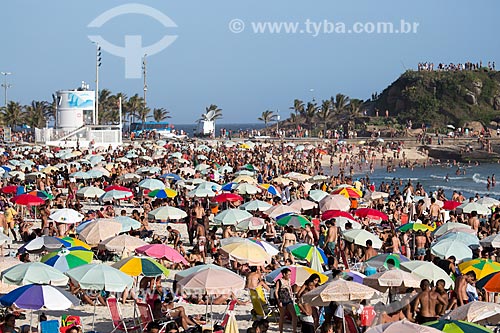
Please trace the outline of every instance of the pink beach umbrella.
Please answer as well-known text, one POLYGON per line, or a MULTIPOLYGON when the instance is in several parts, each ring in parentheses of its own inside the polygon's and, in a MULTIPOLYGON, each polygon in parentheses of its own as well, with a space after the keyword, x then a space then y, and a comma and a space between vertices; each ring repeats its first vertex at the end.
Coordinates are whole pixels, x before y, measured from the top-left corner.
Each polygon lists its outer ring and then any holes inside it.
POLYGON ((160 259, 164 259, 174 263, 182 263, 188 265, 187 261, 178 251, 167 245, 163 244, 148 244, 135 249, 135 252, 139 254, 143 254, 153 258, 160 259))

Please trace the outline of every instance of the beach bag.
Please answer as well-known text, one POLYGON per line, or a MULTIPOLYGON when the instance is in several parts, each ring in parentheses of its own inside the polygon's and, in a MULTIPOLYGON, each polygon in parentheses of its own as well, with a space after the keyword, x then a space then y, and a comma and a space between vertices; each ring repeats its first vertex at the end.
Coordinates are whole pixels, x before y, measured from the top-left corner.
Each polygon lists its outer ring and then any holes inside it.
POLYGON ((373 306, 365 306, 362 311, 360 316, 361 322, 361 326, 365 327, 369 327, 371 326, 373 321, 376 316, 376 313, 373 306))

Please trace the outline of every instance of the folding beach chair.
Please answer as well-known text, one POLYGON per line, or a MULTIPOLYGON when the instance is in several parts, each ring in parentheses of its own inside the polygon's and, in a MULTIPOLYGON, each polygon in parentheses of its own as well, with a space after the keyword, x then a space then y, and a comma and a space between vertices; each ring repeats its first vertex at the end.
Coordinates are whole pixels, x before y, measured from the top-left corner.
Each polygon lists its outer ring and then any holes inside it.
MULTIPOLYGON (((267 318, 275 314, 275 310, 270 303, 261 285, 254 290, 250 290, 250 296, 253 308, 252 312, 254 319, 261 318, 267 318)), ((277 319, 275 315, 275 319, 277 319)))
POLYGON ((230 316, 234 311, 235 307, 237 303, 237 300, 231 300, 227 307, 220 323, 221 324, 217 323, 214 326, 222 327, 224 329, 220 330, 214 331, 214 333, 219 333, 223 332, 229 320, 230 316))
POLYGON ((137 302, 137 306, 140 317, 140 326, 142 327, 143 331, 147 331, 147 326, 150 322, 154 321, 154 319, 150 305, 146 303, 141 302, 137 302))
POLYGON ((48 321, 44 321, 40 322, 40 329, 41 333, 59 333, 59 321, 57 320, 46 320, 48 321))
POLYGON ((80 316, 68 315, 63 315, 61 319, 61 327, 59 328, 59 332, 62 333, 66 333, 66 331, 70 328, 74 326, 82 327, 82 325, 80 316))
POLYGON ((111 333, 117 331, 129 332, 138 331, 142 328, 140 326, 136 325, 132 319, 124 320, 121 313, 116 297, 109 297, 107 300, 107 305, 110 312, 111 317, 114 328, 111 333))

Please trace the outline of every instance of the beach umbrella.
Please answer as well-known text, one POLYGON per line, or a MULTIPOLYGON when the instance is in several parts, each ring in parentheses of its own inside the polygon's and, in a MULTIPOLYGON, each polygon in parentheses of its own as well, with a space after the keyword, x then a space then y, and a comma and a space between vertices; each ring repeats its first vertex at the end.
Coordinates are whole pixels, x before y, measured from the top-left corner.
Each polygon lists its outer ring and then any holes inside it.
POLYGON ((233 172, 234 171, 233 167, 230 166, 226 164, 226 165, 219 167, 218 171, 222 174, 223 174, 227 172, 229 174, 233 172))
POLYGON ((234 173, 235 176, 245 175, 250 176, 251 176, 251 177, 255 175, 255 172, 247 170, 243 170, 245 169, 241 170, 240 170, 234 173))
POLYGON ((294 228, 305 228, 306 225, 312 225, 311 221, 305 216, 292 214, 293 215, 288 215, 278 219, 276 222, 279 226, 290 226, 294 228))
POLYGON ((355 221, 355 219, 350 213, 340 210, 328 210, 324 212, 323 213, 321 217, 322 220, 326 220, 334 218, 338 218, 340 217, 348 219, 352 221, 355 221))
POLYGON ((94 178, 93 177, 93 176, 86 172, 82 171, 78 171, 71 174, 70 173, 70 177, 77 179, 85 180, 94 178))
POLYGON ((60 223, 71 224, 79 222, 81 222, 84 217, 85 216, 76 211, 72 209, 66 208, 62 208, 64 209, 58 209, 52 212, 49 216, 50 219, 55 221, 56 222, 60 223))
POLYGON ((103 190, 106 192, 113 191, 113 190, 120 191, 125 191, 132 192, 132 190, 126 187, 118 185, 112 185, 107 187, 103 190))
POLYGON ((149 277, 155 277, 163 274, 167 278, 169 274, 169 270, 165 267, 154 260, 148 257, 136 256, 130 256, 132 257, 125 258, 114 264, 112 266, 128 275, 133 276, 137 276, 141 275, 149 277))
MULTIPOLYGON (((16 265, 21 264, 20 260, 14 257, 9 257, 11 256, 7 257, 0 257, 0 272, 1 272, 16 265)), ((0 278, 0 294, 5 294, 15 289, 17 287, 14 285, 6 284, 2 283, 0 278)))
POLYGON ((222 192, 223 191, 231 191, 235 189, 238 185, 238 183, 230 182, 225 184, 221 187, 222 192))
POLYGON ((433 233, 435 237, 439 237, 450 231, 452 231, 456 229, 467 229, 471 230, 475 233, 471 227, 469 225, 461 223, 447 222, 442 225, 438 228, 433 233))
POLYGON ((62 272, 54 268, 39 262, 31 262, 29 263, 21 263, 2 271, 1 276, 2 283, 21 286, 21 285, 36 284, 48 284, 56 286, 66 286, 68 282, 68 277, 63 274, 62 272))
POLYGON ((164 259, 174 263, 182 263, 186 265, 189 264, 185 258, 175 249, 165 244, 146 244, 135 249, 135 253, 146 255, 146 256, 158 259, 164 259))
POLYGON ((201 188, 195 188, 195 189, 189 192, 188 193, 188 197, 204 198, 211 197, 215 197, 216 195, 216 194, 213 190, 209 189, 201 188))
POLYGON ((86 172, 90 177, 92 179, 100 178, 100 177, 104 176, 104 174, 103 172, 99 170, 92 169, 86 172))
POLYGON ((363 229, 358 229, 360 230, 353 229, 355 230, 347 230, 343 232, 343 238, 350 242, 352 242, 357 245, 359 245, 364 247, 366 246, 366 242, 369 238, 372 242, 372 244, 373 248, 378 249, 382 248, 383 243, 382 242, 377 236, 363 229))
MULTIPOLYGON (((107 177, 110 177, 111 174, 110 173, 107 169, 101 166, 96 166, 89 170, 89 172, 99 172, 103 175, 107 177)), ((93 163, 93 157, 95 156, 96 158, 99 156, 102 158, 101 161, 97 162, 97 163, 101 162, 104 158, 100 155, 93 155, 90 159, 90 162, 93 163)))
POLYGON ((244 210, 238 209, 228 209, 221 212, 214 217, 214 223, 224 225, 235 225, 243 221, 252 217, 252 214, 251 214, 244 210))
POLYGON ((86 187, 82 187, 81 189, 77 190, 76 195, 77 197, 90 198, 98 198, 102 196, 105 192, 105 191, 97 187, 92 186, 88 186, 86 187))
POLYGON ((116 235, 121 232, 122 225, 118 222, 114 221, 111 219, 98 219, 87 224, 79 234, 79 238, 91 245, 97 245, 103 240, 116 235))
POLYGON ((484 247, 487 247, 500 248, 500 234, 496 233, 495 233, 480 240, 480 245, 484 247))
POLYGON ((458 320, 482 324, 493 323, 497 324, 500 320, 500 304, 490 302, 474 301, 459 307, 453 310, 441 318, 442 319, 458 320))
POLYGON ((136 181, 139 181, 143 178, 139 175, 134 173, 127 173, 125 174, 120 176, 117 178, 123 181, 130 182, 136 181))
MULTIPOLYGON (((20 171, 11 171, 7 174, 13 178, 17 178, 22 181, 26 180, 25 179, 25 173, 20 171)), ((12 160, 11 162, 13 162, 12 160)))
POLYGON ((267 274, 265 278, 267 282, 272 283, 282 278, 282 274, 281 272, 284 268, 288 268, 291 272, 290 281, 292 285, 296 284, 301 285, 313 274, 317 274, 320 278, 320 285, 328 281, 328 276, 309 267, 301 265, 290 265, 288 266, 281 267, 267 274))
POLYGON ((273 206, 264 212, 265 214, 271 218, 275 218, 277 217, 288 213, 299 214, 299 211, 291 207, 282 204, 278 204, 278 205, 273 206))
POLYGON ((367 330, 365 333, 424 333, 441 333, 441 331, 434 328, 417 324, 411 322, 406 319, 401 320, 403 321, 397 321, 375 326, 367 330))
POLYGON ((46 175, 44 173, 40 172, 31 172, 26 174, 25 177, 26 180, 36 180, 38 178, 46 178, 46 175))
POLYGON ((236 261, 241 264, 247 264, 250 266, 258 266, 266 264, 271 262, 271 255, 265 251, 262 247, 255 243, 249 241, 247 242, 237 242, 226 245, 221 247, 221 250, 227 253, 230 259, 236 261))
POLYGON ((344 196, 340 195, 328 195, 319 201, 319 206, 321 211, 324 212, 330 210, 335 210, 348 211, 350 208, 351 203, 349 199, 344 196))
POLYGON ((129 276, 115 268, 104 264, 87 264, 68 270, 65 274, 80 286, 80 288, 88 290, 102 290, 112 292, 123 292, 125 288, 130 288, 133 284, 133 279, 129 276))
POLYGON ((459 205, 460 207, 461 203, 456 201, 448 200, 443 203, 443 207, 442 208, 446 210, 455 210, 459 205))
POLYGON ((316 202, 318 202, 322 200, 324 198, 329 195, 327 192, 320 190, 311 190, 308 195, 310 199, 316 202))
POLYGON ((110 237, 99 243, 98 248, 101 249, 105 249, 109 251, 120 253, 125 252, 129 252, 129 253, 133 252, 137 248, 148 244, 143 240, 137 237, 134 237, 127 234, 120 234, 122 235, 114 236, 110 237))
POLYGON ((445 239, 446 240, 439 241, 431 246, 431 253, 436 256, 440 257, 441 259, 445 259, 451 256, 455 256, 458 261, 463 261, 464 259, 468 259, 472 258, 472 250, 465 244, 459 240, 445 239))
POLYGON ((100 200, 104 202, 107 202, 115 200, 124 200, 128 199, 133 198, 133 196, 132 192, 126 191, 116 190, 112 190, 104 193, 99 199, 100 200))
POLYGON ((457 210, 461 210, 464 214, 469 214, 474 211, 481 215, 488 215, 492 212, 491 211, 487 206, 474 202, 466 202, 457 207, 457 210))
POLYGON ((272 256, 274 256, 280 253, 280 251, 275 245, 263 240, 255 238, 249 238, 250 241, 262 247, 266 252, 272 256))
POLYGON ((164 198, 174 198, 178 194, 175 190, 168 188, 162 188, 164 189, 160 189, 152 190, 152 191, 148 193, 148 197, 159 198, 163 199, 164 198))
POLYGON ((373 257, 366 261, 365 262, 367 265, 375 268, 384 267, 388 269, 392 266, 398 268, 400 268, 400 264, 404 262, 408 262, 410 260, 409 259, 401 254, 384 253, 373 257))
POLYGON ((313 306, 328 306, 332 302, 343 302, 357 300, 363 300, 372 298, 378 291, 373 288, 360 284, 356 282, 337 279, 326 283, 306 293, 302 297, 302 301, 313 306))
POLYGON ((227 269, 221 266, 213 264, 202 264, 200 265, 194 266, 177 272, 174 277, 174 280, 177 281, 181 280, 186 277, 193 274, 194 273, 207 269, 219 270, 223 271, 227 271, 227 269))
POLYGON ((178 175, 174 173, 167 173, 162 175, 161 174, 160 178, 171 179, 177 181, 182 180, 182 178, 178 175))
POLYGON ((316 175, 314 176, 309 178, 308 181, 308 182, 315 183, 320 183, 328 181, 330 179, 326 176, 322 175, 316 175))
POLYGON ((335 218, 335 225, 341 228, 341 231, 345 231, 349 229, 346 228, 347 223, 350 223, 351 227, 351 229, 362 229, 362 225, 358 222, 357 221, 348 219, 344 217, 339 217, 335 218))
POLYGON ((240 183, 236 188, 236 191, 240 194, 246 194, 251 195, 259 193, 261 190, 260 188, 253 184, 244 183, 240 183))
POLYGON ((415 274, 422 278, 427 279, 435 284, 439 279, 444 280, 445 284, 445 288, 450 288, 454 285, 454 281, 450 277, 443 269, 431 262, 416 260, 412 261, 405 261, 400 264, 400 268, 404 270, 415 274))
POLYGON ((363 283, 363 279, 367 276, 357 271, 345 271, 341 273, 340 274, 340 278, 345 280, 350 281, 356 282, 361 284, 363 283))
POLYGON ((319 258, 321 263, 327 263, 328 259, 325 253, 321 248, 311 245, 303 243, 299 243, 286 247, 287 251, 289 252, 297 258, 306 260, 311 263, 314 257, 319 258))
POLYGON ((479 204, 489 207, 495 206, 499 206, 500 205, 500 201, 496 199, 489 197, 483 197, 476 201, 479 204))
POLYGON ((418 275, 404 271, 396 269, 391 269, 368 276, 364 279, 363 284, 369 286, 378 290, 384 292, 391 287, 418 288, 420 287, 420 283, 422 279, 418 275))
POLYGON ((433 228, 429 226, 422 223, 407 223, 397 228, 398 230, 402 232, 413 231, 422 231, 424 232, 431 231, 434 229, 433 228))
POLYGON ((238 176, 232 180, 232 182, 239 183, 244 183, 257 184, 257 180, 254 178, 250 176, 246 175, 240 175, 238 176))
POLYGON ((58 172, 60 170, 55 166, 50 165, 46 167, 41 170, 41 172, 45 173, 46 174, 50 174, 54 172, 58 172))
POLYGON ((213 201, 220 203, 225 202, 232 202, 239 201, 243 202, 245 200, 240 195, 233 193, 223 193, 218 195, 213 198, 213 201))
POLYGON ((81 247, 85 248, 89 250, 91 249, 90 245, 78 239, 70 237, 65 237, 61 239, 67 242, 70 244, 69 247, 81 247))
POLYGON ((496 292, 496 293, 500 292, 500 272, 494 272, 484 277, 476 282, 475 285, 479 290, 484 289, 489 292, 496 292))
POLYGON ((141 189, 156 190, 163 189, 165 188, 165 184, 161 181, 157 179, 148 178, 139 182, 138 185, 141 189))
POLYGON ((9 185, 1 188, 0 191, 5 194, 7 194, 16 193, 17 191, 18 186, 14 185, 9 185))
POLYGON ((178 208, 170 206, 163 206, 158 208, 157 208, 152 211, 148 213, 148 219, 153 220, 165 221, 170 220, 179 220, 184 218, 187 217, 187 213, 184 211, 178 208))
POLYGON ((36 190, 29 192, 28 193, 28 194, 39 197, 40 198, 44 200, 50 200, 54 199, 54 196, 51 194, 45 191, 41 191, 36 190))
POLYGON ((479 246, 479 240, 477 236, 473 234, 466 233, 454 231, 449 231, 437 239, 438 241, 449 240, 455 240, 460 241, 468 246, 479 246))
POLYGON ((282 185, 285 186, 289 185, 291 182, 294 185, 298 185, 295 182, 288 178, 283 177, 279 176, 281 177, 274 178, 273 181, 274 182, 282 185))
POLYGON ((36 206, 44 204, 46 202, 41 198, 28 194, 22 194, 14 197, 12 200, 15 204, 26 206, 36 206))
POLYGON ((128 232, 131 230, 136 230, 141 228, 142 224, 138 221, 128 216, 117 216, 113 218, 113 220, 120 223, 122 227, 121 228, 121 232, 128 232))
POLYGON ((45 251, 54 251, 58 250, 63 247, 70 247, 71 244, 59 238, 50 236, 42 236, 34 239, 24 245, 20 249, 24 250, 30 253, 35 253, 45 251))
POLYGON ((390 193, 375 191, 373 192, 368 192, 366 196, 364 197, 368 200, 377 200, 381 199, 388 198, 389 194, 390 193))
POLYGON ((260 211, 262 212, 267 210, 272 207, 272 205, 264 201, 260 200, 251 200, 239 206, 239 209, 243 209, 247 211, 260 211))
POLYGON ((264 219, 252 216, 252 217, 246 219, 236 224, 236 229, 239 230, 260 230, 265 228, 266 227, 266 223, 264 219))
POLYGON ((216 268, 211 266, 207 268, 201 269, 179 280, 177 284, 183 292, 189 295, 191 294, 206 295, 228 294, 232 292, 237 292, 243 289, 245 285, 245 282, 243 278, 237 274, 223 268, 216 268))
POLYGON ((274 185, 270 184, 260 184, 259 187, 260 187, 265 190, 265 191, 273 196, 279 196, 281 193, 274 185))
POLYGON ((311 176, 309 175, 296 172, 290 172, 286 174, 285 173, 284 177, 296 181, 304 181, 308 180, 311 176))
POLYGON ((312 209, 316 207, 317 207, 318 204, 314 202, 304 199, 297 199, 290 203, 289 202, 289 206, 297 210, 301 211, 303 210, 304 211, 312 209))
POLYGON ((361 198, 362 194, 362 192, 353 187, 343 187, 345 188, 340 188, 335 190, 330 193, 332 194, 336 194, 345 196, 347 198, 361 198))
POLYGON ((384 213, 374 209, 370 208, 360 208, 355 211, 355 215, 361 217, 367 218, 375 220, 388 220, 388 216, 384 213))
POLYGON ((425 323, 424 325, 435 328, 443 332, 448 333, 494 333, 490 329, 476 324, 467 322, 467 321, 450 320, 444 319, 446 320, 439 320, 425 323))
POLYGON ((465 274, 470 271, 474 271, 478 280, 489 275, 500 271, 500 263, 493 261, 489 259, 481 259, 480 258, 466 261, 458 265, 461 273, 465 274))
POLYGON ((5 306, 10 306, 14 305, 21 309, 32 310, 38 310, 42 308, 45 308, 49 310, 66 310, 72 306, 76 306, 80 304, 80 300, 70 293, 60 288, 49 285, 29 284, 20 287, 5 295, 0 298, 0 303, 5 306))
POLYGON ((42 262, 57 269, 62 272, 65 272, 72 268, 87 264, 91 262, 93 258, 93 252, 83 247, 72 247, 70 248, 64 248, 57 252, 52 252, 46 255, 41 258, 41 262, 42 262))

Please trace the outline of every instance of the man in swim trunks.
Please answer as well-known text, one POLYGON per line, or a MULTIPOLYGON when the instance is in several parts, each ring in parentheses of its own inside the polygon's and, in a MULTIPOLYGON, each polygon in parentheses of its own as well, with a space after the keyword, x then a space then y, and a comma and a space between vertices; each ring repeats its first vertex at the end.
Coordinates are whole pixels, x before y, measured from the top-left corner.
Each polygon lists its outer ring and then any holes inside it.
POLYGON ((335 219, 332 219, 325 222, 325 225, 328 227, 327 236, 325 240, 325 248, 323 249, 328 250, 328 252, 333 256, 335 256, 335 251, 337 238, 338 236, 338 232, 337 228, 335 224, 335 219))
POLYGON ((431 291, 429 280, 425 279, 421 281, 420 286, 422 290, 415 300, 414 306, 414 310, 417 314, 415 319, 418 324, 423 324, 432 321, 437 320, 438 317, 436 313, 436 306, 438 303, 442 305, 444 309, 447 302, 440 294, 435 291, 431 291))

